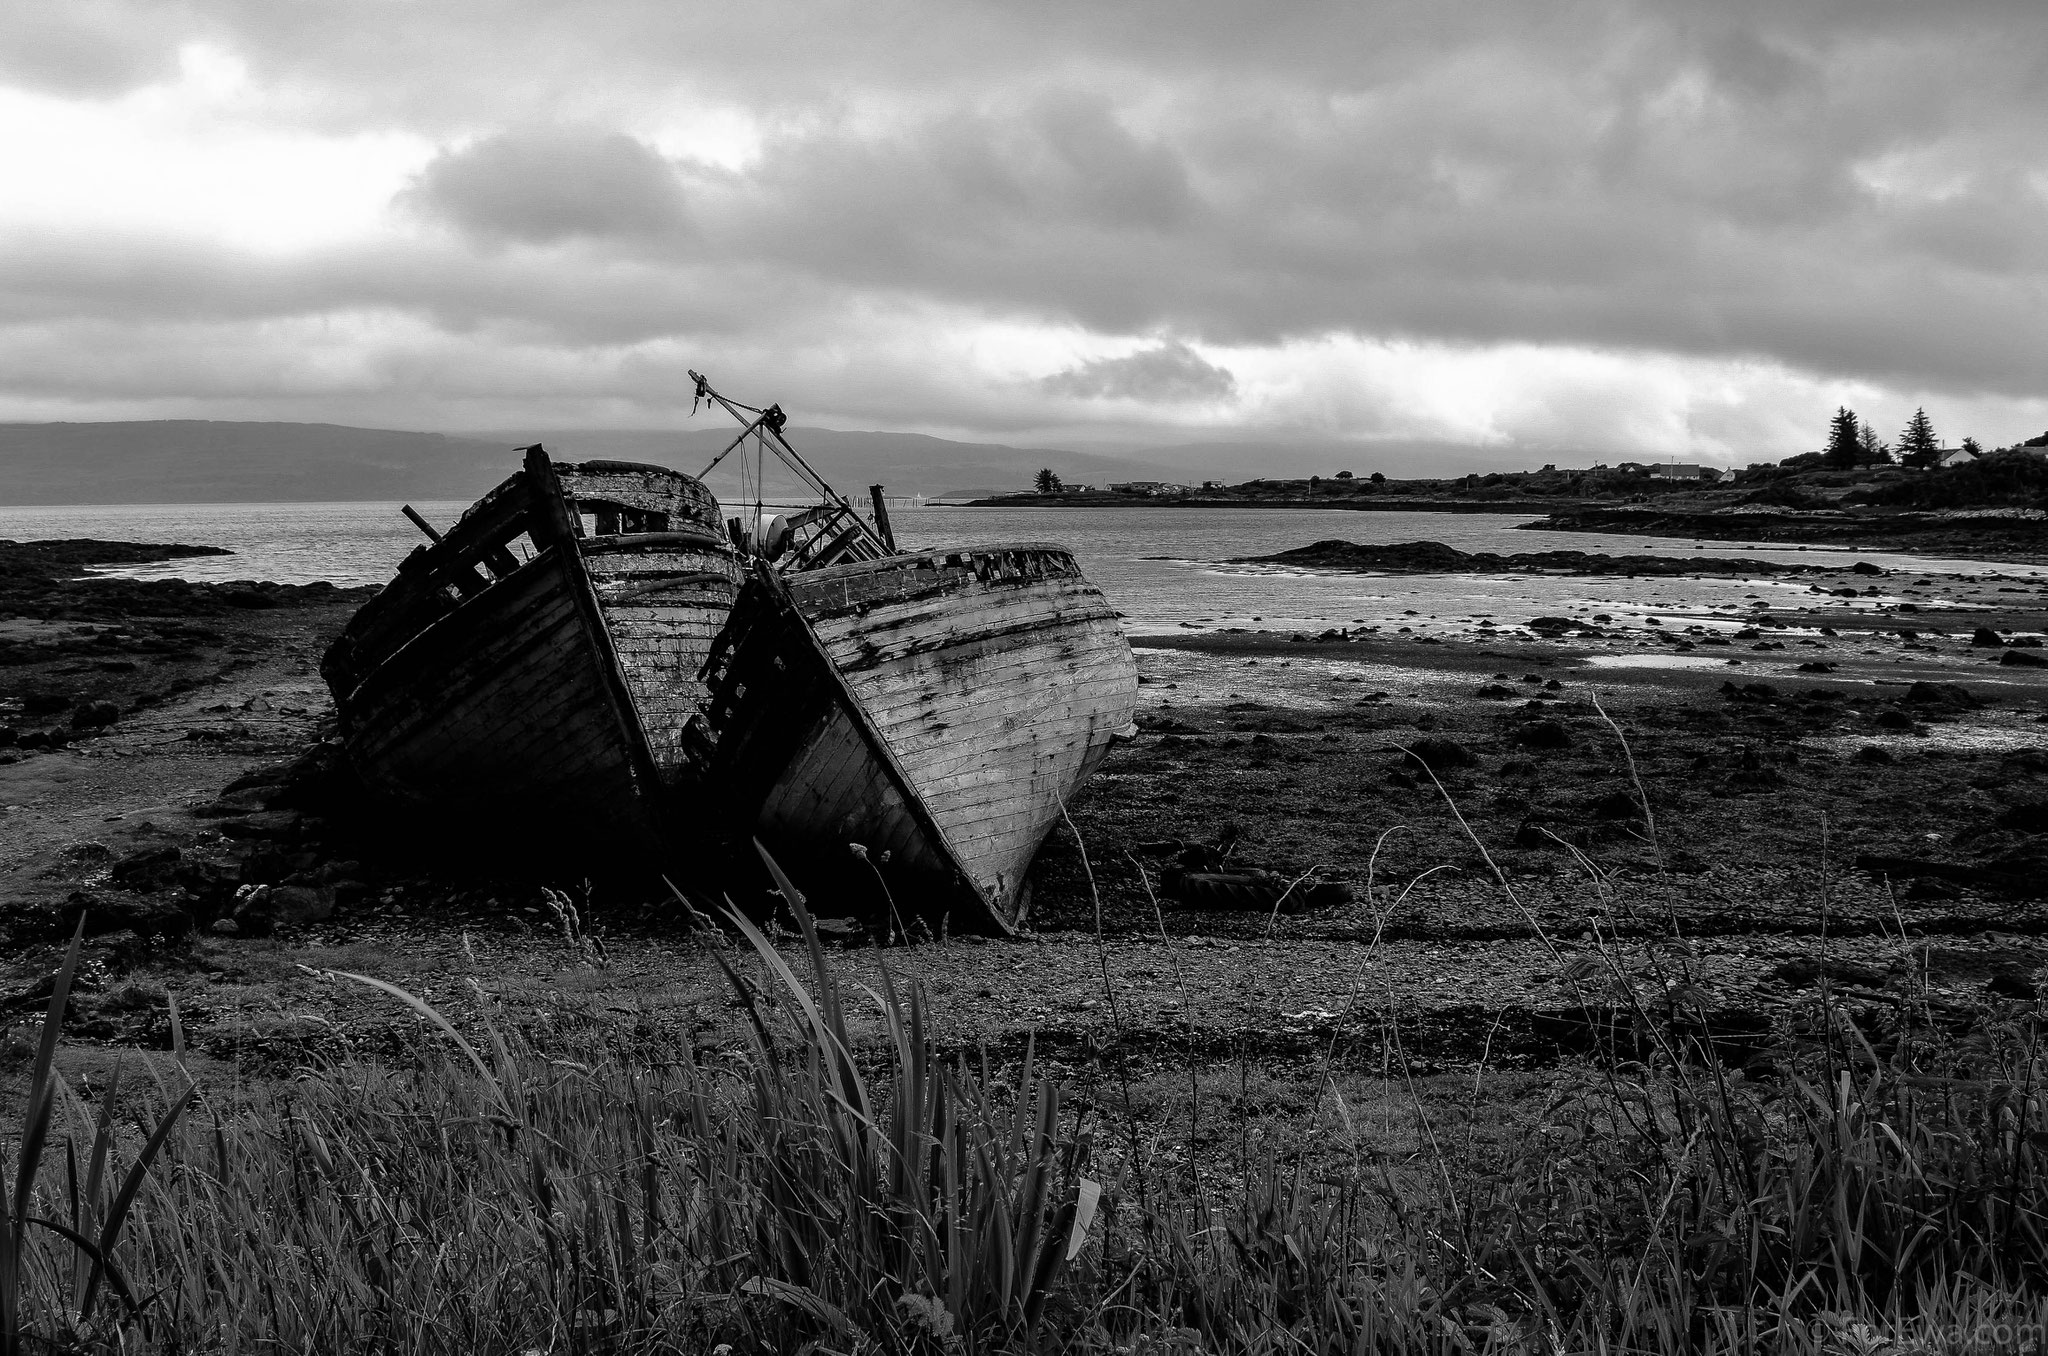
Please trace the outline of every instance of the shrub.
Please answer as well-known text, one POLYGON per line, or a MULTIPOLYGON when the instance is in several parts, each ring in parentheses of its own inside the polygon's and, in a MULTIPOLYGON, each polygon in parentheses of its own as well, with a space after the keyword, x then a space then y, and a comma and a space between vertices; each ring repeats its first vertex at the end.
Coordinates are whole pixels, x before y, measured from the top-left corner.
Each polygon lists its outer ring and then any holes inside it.
POLYGON ((2048 500, 2048 457, 2010 449, 1871 490, 1868 502, 1887 506, 1932 509, 1978 506, 2039 506, 2048 500))

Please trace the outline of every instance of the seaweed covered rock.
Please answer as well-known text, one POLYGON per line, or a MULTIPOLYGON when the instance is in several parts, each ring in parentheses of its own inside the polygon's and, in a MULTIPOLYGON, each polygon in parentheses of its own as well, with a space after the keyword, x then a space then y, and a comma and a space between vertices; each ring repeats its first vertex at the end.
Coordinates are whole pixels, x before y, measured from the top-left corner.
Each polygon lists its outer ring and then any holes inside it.
POLYGON ((1916 681, 1909 686, 1902 698, 1905 703, 1955 710, 1970 710, 1979 708, 1982 704, 1968 689, 1959 684, 1916 681))
POLYGON ((1404 753, 1403 764, 1413 770, 1440 773, 1474 766, 1479 760, 1467 747, 1453 739, 1432 736, 1414 740, 1407 745, 1404 753))
POLYGON ((1558 721, 1545 719, 1526 722, 1516 730, 1514 737, 1516 743, 1526 748, 1559 750, 1573 747, 1575 741, 1565 726, 1558 721))

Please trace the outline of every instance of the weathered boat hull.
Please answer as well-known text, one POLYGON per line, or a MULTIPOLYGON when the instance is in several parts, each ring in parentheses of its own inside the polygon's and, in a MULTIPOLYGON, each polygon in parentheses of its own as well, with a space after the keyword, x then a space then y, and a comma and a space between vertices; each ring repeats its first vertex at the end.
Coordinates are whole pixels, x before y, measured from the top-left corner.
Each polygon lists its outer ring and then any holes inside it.
POLYGON ((587 586, 558 549, 461 605, 352 689, 344 706, 344 743, 365 784, 388 797, 455 814, 529 822, 559 818, 641 828, 643 795, 658 779, 642 758, 615 695, 608 659, 575 595, 587 586))
POLYGON ((763 568, 743 588, 729 626, 707 663, 708 776, 733 822, 758 836, 793 874, 828 889, 882 879, 898 909, 1015 929, 1028 907, 1025 876, 1043 838, 1136 710, 1136 668, 1110 606, 1061 547, 1026 544, 895 556, 783 576, 763 568))
POLYGON ((683 746, 684 729, 707 695, 698 675, 716 637, 724 625, 737 595, 739 568, 731 548, 697 539, 655 540, 623 537, 586 544, 582 558, 653 760, 664 782, 674 785, 691 771, 683 746))
POLYGON ((695 675, 736 594, 739 567, 719 528, 717 503, 696 482, 659 468, 607 463, 556 466, 535 448, 524 469, 473 506, 446 538, 414 552, 385 591, 360 611, 323 661, 351 762, 367 785, 393 799, 507 832, 536 829, 593 846, 661 847, 684 825, 671 802, 689 767, 681 752, 681 731, 704 694, 695 675))

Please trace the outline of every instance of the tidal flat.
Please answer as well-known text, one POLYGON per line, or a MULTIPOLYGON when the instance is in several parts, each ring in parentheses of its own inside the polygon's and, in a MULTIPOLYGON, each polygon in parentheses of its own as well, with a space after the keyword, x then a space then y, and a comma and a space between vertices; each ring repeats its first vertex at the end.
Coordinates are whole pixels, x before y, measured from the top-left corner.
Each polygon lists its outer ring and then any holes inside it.
MULTIPOLYGON (((1138 638, 1142 706, 1136 737, 1119 744, 1039 855, 1027 938, 930 938, 884 952, 898 980, 925 984, 949 1041, 1015 1053, 1028 1040, 1090 1082, 1108 1042, 1134 1057, 1258 1055, 1274 1078, 1338 1048, 1361 1070, 1384 1059, 1387 1020, 1417 1073, 1464 1078, 1478 1064, 1538 1071, 1570 1058, 1583 1035, 1567 970, 1595 939, 1684 935, 1716 1008, 1760 1050, 1787 1007, 1831 972, 1873 981, 1912 960, 1959 1006, 2032 993, 2048 940, 2038 881, 2048 857, 2048 681, 2024 641, 2043 627, 2039 587, 2001 579, 1875 581, 1845 564, 1770 593, 1756 613, 1660 618, 1662 629, 1535 617, 1420 637, 1364 628, 1308 634, 1232 628, 1138 638), (1277 908, 1203 909, 1181 900, 1174 881, 1193 868, 1303 884, 1277 908)), ((56 950, 83 909, 92 935, 77 1054, 169 1043, 168 997, 177 997, 187 1047, 242 1079, 283 1073, 325 1048, 375 1048, 413 1026, 410 1014, 308 972, 352 967, 464 1010, 471 977, 540 1030, 565 1022, 714 1047, 739 1035, 709 944, 659 887, 560 868, 538 876, 447 841, 445 856, 322 799, 333 715, 316 664, 360 590, 95 579, 16 598, 0 628, 0 696, 13 737, 0 768, 0 923, 10 939, 0 998, 18 1052, 56 950), (286 886, 298 914, 224 923, 249 885, 286 886), (564 934, 546 890, 573 899, 606 964, 564 934)), ((862 956, 880 932, 856 918, 839 934, 862 956)))

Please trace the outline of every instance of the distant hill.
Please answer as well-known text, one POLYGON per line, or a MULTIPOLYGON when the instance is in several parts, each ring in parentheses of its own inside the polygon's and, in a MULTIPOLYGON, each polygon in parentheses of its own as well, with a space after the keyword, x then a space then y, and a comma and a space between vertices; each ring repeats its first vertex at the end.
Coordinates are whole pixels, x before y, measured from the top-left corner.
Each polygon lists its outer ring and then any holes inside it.
MULTIPOLYGON (((882 483, 890 494, 967 498, 1027 490, 1039 468, 1048 467, 1068 482, 1102 485, 1112 481, 1185 479, 1187 474, 1159 461, 998 444, 958 442, 919 434, 830 430, 789 427, 786 438, 816 470, 844 493, 854 496, 871 484, 882 483)), ((739 433, 738 424, 689 427, 683 430, 561 430, 527 433, 519 441, 543 441, 552 453, 567 459, 606 458, 654 462, 696 474, 739 433)), ((737 486, 729 465, 709 481, 721 495, 737 486)), ((511 434, 467 434, 471 437, 506 438, 511 434)), ((795 484, 772 476, 770 486, 795 484)))
POLYGON ((516 468, 518 458, 508 445, 438 434, 314 424, 182 420, 92 423, 0 424, 0 505, 472 499, 516 468))
MULTIPOLYGON (((475 498, 518 467, 517 446, 539 441, 563 459, 605 458, 654 462, 697 474, 738 429, 698 425, 681 430, 526 430, 453 435, 320 424, 180 420, 88 423, 0 424, 0 505, 148 503, 375 501, 475 498)), ((972 497, 1025 489, 1038 469, 1047 465, 1069 482, 1097 484, 1133 479, 1185 479, 1186 473, 1146 460, 953 441, 920 435, 790 428, 788 438, 825 478, 852 496, 879 482, 893 495, 972 497)), ((729 465, 711 483, 721 495, 738 492, 737 469, 729 465)), ((793 487, 794 482, 776 477, 769 486, 793 487)))

